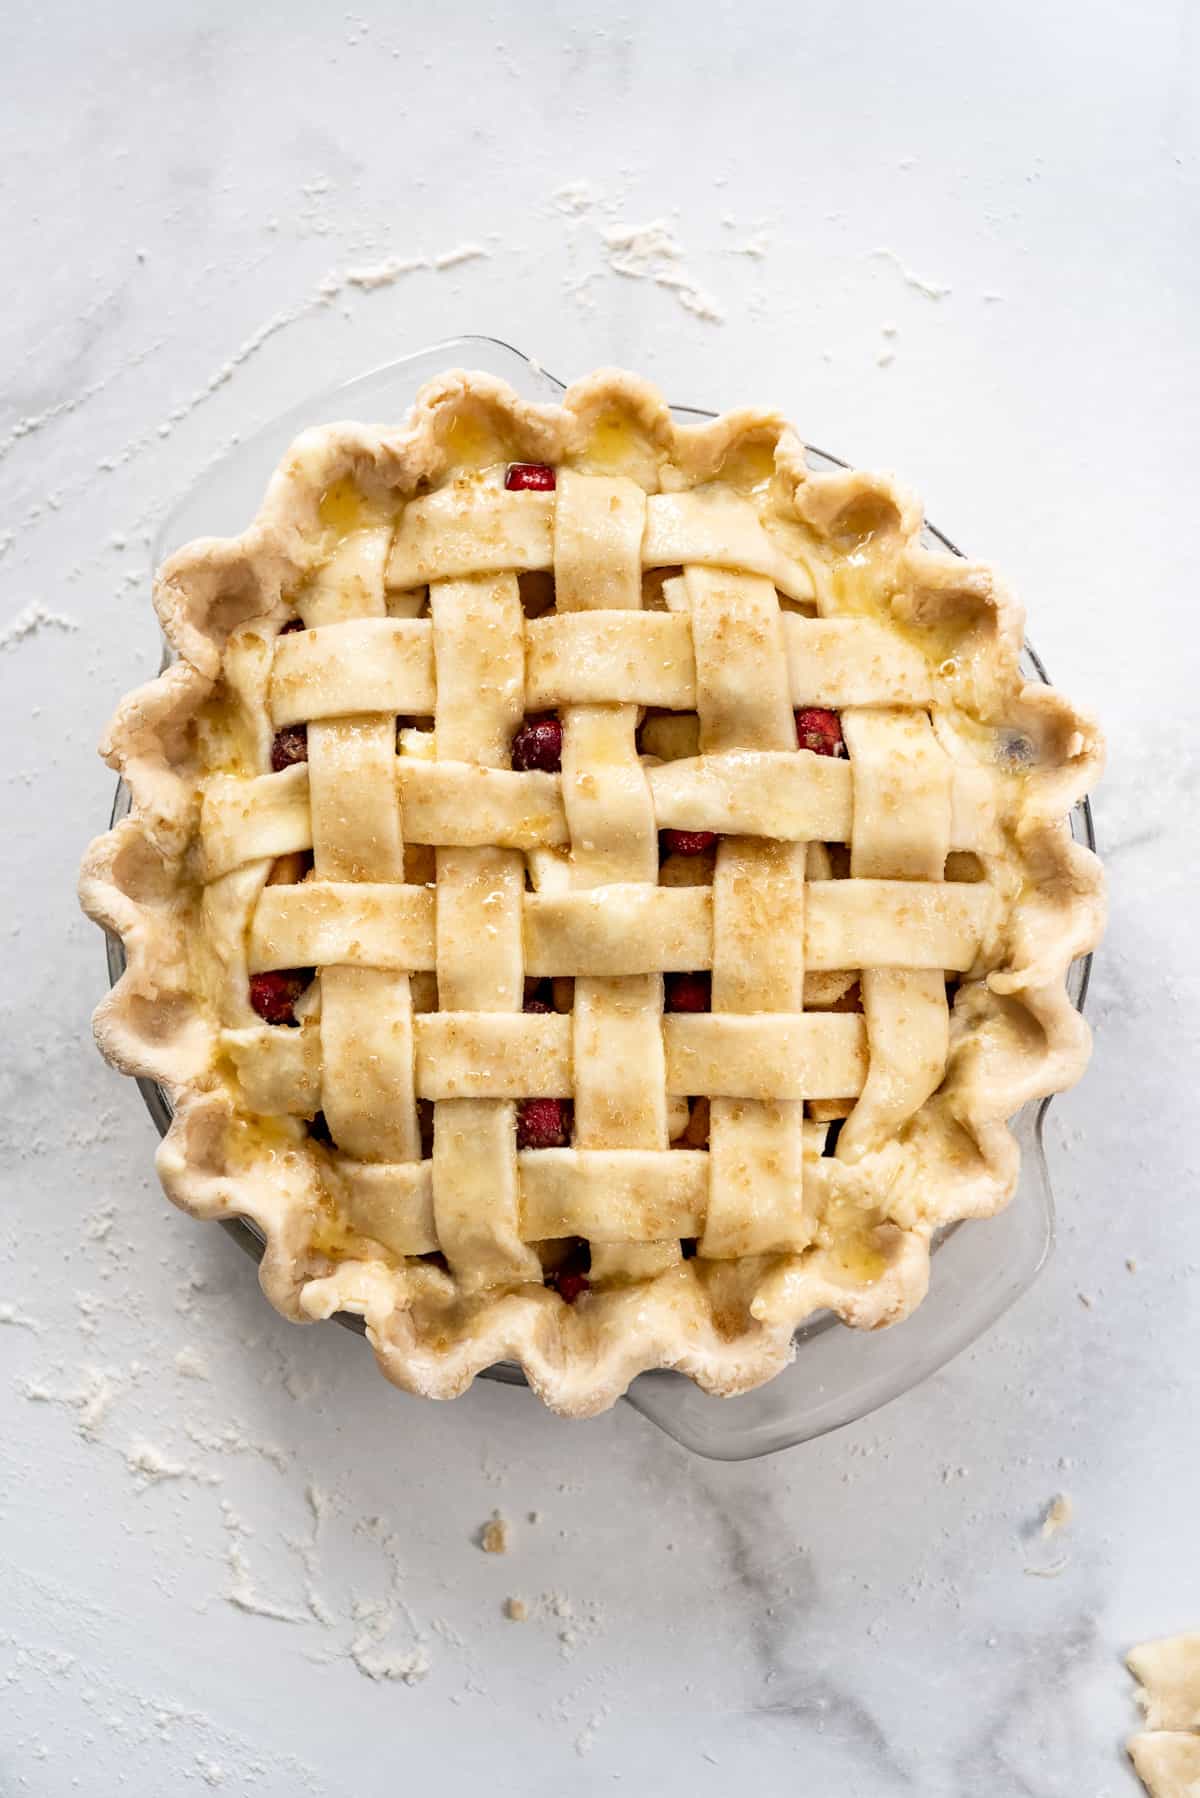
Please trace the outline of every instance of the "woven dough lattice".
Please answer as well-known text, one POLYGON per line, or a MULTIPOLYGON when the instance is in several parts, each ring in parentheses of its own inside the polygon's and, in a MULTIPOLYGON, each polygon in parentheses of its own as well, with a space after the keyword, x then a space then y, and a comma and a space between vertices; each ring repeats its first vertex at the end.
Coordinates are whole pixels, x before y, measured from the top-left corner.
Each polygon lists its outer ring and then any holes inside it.
MULTIPOLYGON (((167 729, 193 720, 175 792, 153 779, 160 847, 192 884, 154 923, 187 939, 184 1019, 162 1017, 154 1073, 169 1063, 179 1116, 160 1163, 169 1187, 195 1210, 250 1212, 268 1227, 264 1284, 293 1313, 364 1310, 388 1372, 421 1391, 453 1392, 497 1355, 517 1355, 551 1403, 581 1411, 609 1402, 640 1365, 680 1364, 718 1391, 744 1388, 779 1367, 796 1317, 823 1303, 862 1323, 902 1313, 923 1291, 930 1232, 944 1215, 992 1209, 1016 1174, 1004 1119, 1015 1081, 1038 1091, 1081 1066, 1087 1040, 1061 989, 1064 966, 1098 917, 1098 887, 1061 821, 1097 751, 1063 703, 1028 693, 1005 665, 1013 629, 985 575, 922 551, 904 497, 863 477, 806 477, 795 441, 763 414, 725 420, 685 441, 649 389, 614 377, 543 413, 480 381, 448 381, 427 397, 407 438, 314 433, 283 468, 255 534, 168 569, 159 604, 184 662, 124 716, 122 765, 169 760, 167 729), (315 969, 292 1026, 263 1022, 250 1003, 256 976, 315 969), (589 1290, 571 1307, 545 1281, 549 1247, 576 1237, 590 1245, 589 1290), (569 1140, 522 1148, 518 1107, 534 1098, 568 1101, 569 1140), (558 770, 512 766, 512 745, 529 717, 560 723, 558 770), (801 746, 794 714, 815 708, 841 720, 837 755, 801 746), (1075 885, 1076 905, 1019 894, 1022 858, 1075 885), (524 453, 556 468, 530 489, 507 489, 504 458, 524 453), (465 419, 473 442, 499 446, 456 467, 451 449, 465 419), (623 405, 629 451, 614 473, 612 407, 623 405), (1000 1110, 976 1089, 981 1071, 1007 1083, 1000 1110), (662 860, 676 831, 713 847, 662 860), (687 1009, 672 1007, 671 979, 690 976, 687 1009), (279 732, 305 746, 272 765, 279 732), (823 1152, 829 1118, 844 1118, 834 1153, 823 1152), (611 447, 602 469, 589 451, 602 429, 611 447), (556 1000, 526 1009, 535 981, 556 1000), (919 1188, 940 1176, 950 1204, 919 1188)), ((113 840, 84 900, 113 915, 113 840)))

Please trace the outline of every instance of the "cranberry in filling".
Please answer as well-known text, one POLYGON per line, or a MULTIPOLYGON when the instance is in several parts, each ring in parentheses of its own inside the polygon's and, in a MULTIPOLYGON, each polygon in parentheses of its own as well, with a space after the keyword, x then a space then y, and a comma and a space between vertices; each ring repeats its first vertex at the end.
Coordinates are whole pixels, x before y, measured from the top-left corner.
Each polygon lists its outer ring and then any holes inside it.
POLYGON ((511 752, 513 769, 520 772, 530 771, 559 772, 561 768, 562 742, 562 724, 556 717, 525 722, 514 735, 511 752))
POLYGON ((845 757, 847 753, 837 712, 820 708, 800 708, 794 715, 799 747, 821 755, 837 757, 845 757))
POLYGON ((303 621, 300 617, 293 617, 286 622, 281 628, 279 635, 294 633, 294 632, 301 631, 306 628, 303 621))
POLYGON ((295 969, 266 972, 252 975, 249 982, 249 997, 252 1008, 266 1023, 276 1025, 296 1025, 294 1006, 313 979, 313 969, 295 969))
POLYGON ((663 854, 679 854, 686 857, 692 857, 702 854, 716 842, 716 833, 702 830, 691 831, 667 828, 661 832, 663 854))
POLYGON ((664 1005, 666 1011, 696 1013, 709 1011, 711 1004, 711 975, 707 972, 687 972, 683 973, 669 973, 665 976, 664 1005))
POLYGON ((591 1262, 590 1247, 586 1241, 579 1240, 567 1246, 567 1252, 558 1266, 546 1270, 543 1277, 543 1283, 557 1292, 566 1303, 573 1305, 580 1295, 590 1289, 591 1283, 589 1278, 591 1262))
POLYGON ((296 763, 306 762, 308 758, 307 737, 307 726, 302 723, 282 728, 276 733, 271 750, 271 766, 273 771, 279 772, 296 763))
POLYGON ((569 1140, 567 1106, 565 1101, 555 1098, 531 1098, 520 1102, 517 1109, 516 1132, 518 1149, 542 1149, 566 1146, 569 1140))
POLYGON ((547 465, 524 463, 514 463, 508 466, 505 477, 505 488, 510 491, 530 490, 535 491, 554 491, 556 486, 555 470, 547 465))

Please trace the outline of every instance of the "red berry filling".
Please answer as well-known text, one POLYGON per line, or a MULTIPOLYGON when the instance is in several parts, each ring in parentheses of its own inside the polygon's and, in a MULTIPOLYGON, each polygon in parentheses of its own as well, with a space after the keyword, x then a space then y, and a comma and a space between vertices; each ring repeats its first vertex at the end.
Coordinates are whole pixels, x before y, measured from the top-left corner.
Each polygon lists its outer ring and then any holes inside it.
POLYGON ((847 753, 837 712, 820 708, 800 708, 794 715, 799 747, 821 755, 837 757, 845 757, 847 753))
POLYGON ((548 465, 525 463, 514 463, 508 466, 505 477, 505 488, 510 491, 554 491, 556 486, 556 471, 548 465))
POLYGON ((553 773, 561 770, 562 741, 563 737, 561 722, 556 717, 524 722, 513 738, 511 756, 513 769, 517 771, 541 771, 553 773))
POLYGON ((566 1146, 569 1140, 568 1118, 566 1102, 556 1098, 534 1098, 521 1101, 517 1109, 516 1132, 518 1149, 542 1149, 566 1146))
POLYGON ((671 1012, 697 1013, 710 1011, 711 1003, 711 975, 707 972, 686 972, 665 975, 664 1009, 671 1012))
POLYGON ((552 1286, 567 1304, 574 1304, 579 1297, 590 1289, 590 1280, 586 1274, 566 1270, 547 1276, 546 1283, 552 1286))
POLYGON ((294 632, 301 631, 306 628, 303 621, 300 617, 293 617, 286 622, 281 628, 279 635, 294 633, 294 632))
POLYGON ((681 830, 668 828, 662 831, 661 836, 664 853, 692 857, 702 854, 716 842, 716 833, 703 830, 681 830))
POLYGON ((302 723, 282 728, 276 733, 271 750, 271 766, 273 771, 279 772, 296 763, 306 762, 308 758, 307 735, 307 726, 302 723))
POLYGON ((249 1000, 254 1011, 269 1025, 294 1025, 297 1021, 294 1014, 294 1006, 313 979, 313 969, 294 969, 267 972, 251 975, 249 983, 249 1000))

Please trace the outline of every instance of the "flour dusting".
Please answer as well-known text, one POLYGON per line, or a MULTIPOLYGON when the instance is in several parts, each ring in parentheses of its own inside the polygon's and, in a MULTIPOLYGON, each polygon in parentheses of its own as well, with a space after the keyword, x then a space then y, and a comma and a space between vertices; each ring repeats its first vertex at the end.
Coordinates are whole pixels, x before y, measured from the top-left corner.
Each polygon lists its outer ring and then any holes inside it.
POLYGON ((302 1615, 262 1597, 253 1583, 245 1556, 235 1541, 229 1549, 228 1558, 234 1581, 224 1596, 231 1605, 248 1614, 291 1624, 304 1624, 306 1620, 302 1615))
POLYGON ((717 302, 702 289, 684 265, 683 251, 667 221, 660 219, 641 226, 618 226, 601 233, 611 271, 628 279, 649 281, 673 293, 684 310, 707 322, 722 323, 725 315, 717 302))
POLYGON ((234 1419, 218 1431, 206 1430, 192 1420, 185 1423, 186 1432, 195 1445, 206 1452, 228 1455, 256 1455, 268 1461, 281 1472, 286 1472, 289 1464, 289 1453, 276 1445, 249 1435, 244 1427, 234 1419))
POLYGON ((490 253, 482 246, 476 243, 464 243, 448 251, 435 256, 432 265, 435 270, 442 271, 472 260, 488 257, 490 253))
POLYGON ((37 1321, 25 1315, 19 1311, 16 1305, 10 1302, 0 1302, 0 1327, 11 1327, 22 1328, 35 1333, 40 1332, 41 1327, 37 1321))
POLYGON ((951 294, 951 287, 928 280, 920 276, 908 267, 897 253, 889 248, 881 247, 870 252, 871 256, 889 261, 898 271, 907 284, 928 298, 937 301, 951 294))
POLYGON ((569 218, 578 219, 593 208, 600 198, 599 193, 591 183, 585 180, 577 180, 565 184, 554 191, 551 197, 556 208, 569 218))
POLYGON ((610 1706, 602 1705, 590 1718, 575 1740, 575 1752, 582 1758, 593 1748, 598 1730, 609 1713, 610 1706))
POLYGON ((45 630, 51 629, 66 632, 73 632, 79 629, 78 622, 64 614, 50 611, 43 603, 34 601, 25 606, 0 633, 0 649, 8 650, 45 630))
POLYGON ((194 1347, 186 1346, 177 1351, 174 1364, 176 1372, 181 1376, 204 1381, 208 1381, 211 1377, 210 1367, 205 1358, 194 1347))
POLYGON ((77 1429, 83 1439, 90 1442, 98 1440, 108 1412, 120 1389, 120 1380, 108 1371, 88 1366, 83 1371, 83 1382, 75 1392, 65 1392, 31 1382, 23 1388, 24 1396, 31 1402, 55 1404, 77 1412, 77 1429))
POLYGON ((147 1442, 142 1441, 132 1445, 126 1452, 126 1460, 130 1470, 140 1477, 145 1485, 194 1477, 191 1470, 181 1463, 169 1461, 160 1449, 147 1442))
POLYGON ((473 260, 487 258, 490 253, 483 245, 467 242, 431 256, 422 253, 416 256, 392 256, 374 265, 353 267, 340 274, 333 272, 326 276, 320 291, 323 298, 334 298, 344 286, 370 291, 389 286, 410 274, 422 271, 442 272, 473 260))
POLYGON ((391 285, 408 274, 429 268, 430 264, 426 257, 406 257, 393 256, 374 265, 349 268, 341 278, 331 274, 325 278, 330 298, 340 290, 342 284, 366 291, 370 291, 391 285))

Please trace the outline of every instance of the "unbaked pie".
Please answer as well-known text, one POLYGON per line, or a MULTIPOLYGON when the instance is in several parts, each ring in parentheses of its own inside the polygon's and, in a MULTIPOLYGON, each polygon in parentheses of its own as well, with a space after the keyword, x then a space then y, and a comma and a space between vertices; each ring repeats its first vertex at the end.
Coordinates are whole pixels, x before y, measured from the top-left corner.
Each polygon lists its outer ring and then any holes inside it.
POLYGON ((950 1221, 995 1212, 1014 1192, 1019 1154, 1005 1121, 1025 1102, 1076 1080, 1090 1043, 1063 981, 1102 929, 1102 875, 1066 822, 1102 760, 1096 729, 1057 692, 1021 678, 1022 614, 989 569, 922 546, 920 506, 889 478, 808 471, 802 442, 775 414, 747 410, 684 427, 642 380, 604 371, 568 389, 561 407, 529 405, 492 378, 452 373, 426 387, 402 428, 323 427, 295 442, 244 536, 191 544, 160 571, 155 600, 174 661, 120 706, 102 750, 131 788, 132 814, 90 847, 81 880, 84 908, 124 942, 128 970, 96 1013, 99 1045, 117 1067, 162 1083, 175 1113, 157 1162, 168 1195, 199 1217, 247 1217, 265 1239, 261 1283, 275 1306, 297 1320, 360 1313, 386 1375, 415 1393, 451 1397, 491 1363, 516 1361, 548 1405, 578 1415, 607 1407, 643 1368, 676 1367, 716 1394, 746 1391, 788 1363, 796 1324, 821 1308, 868 1329, 904 1317, 926 1292, 933 1235, 950 1221))

